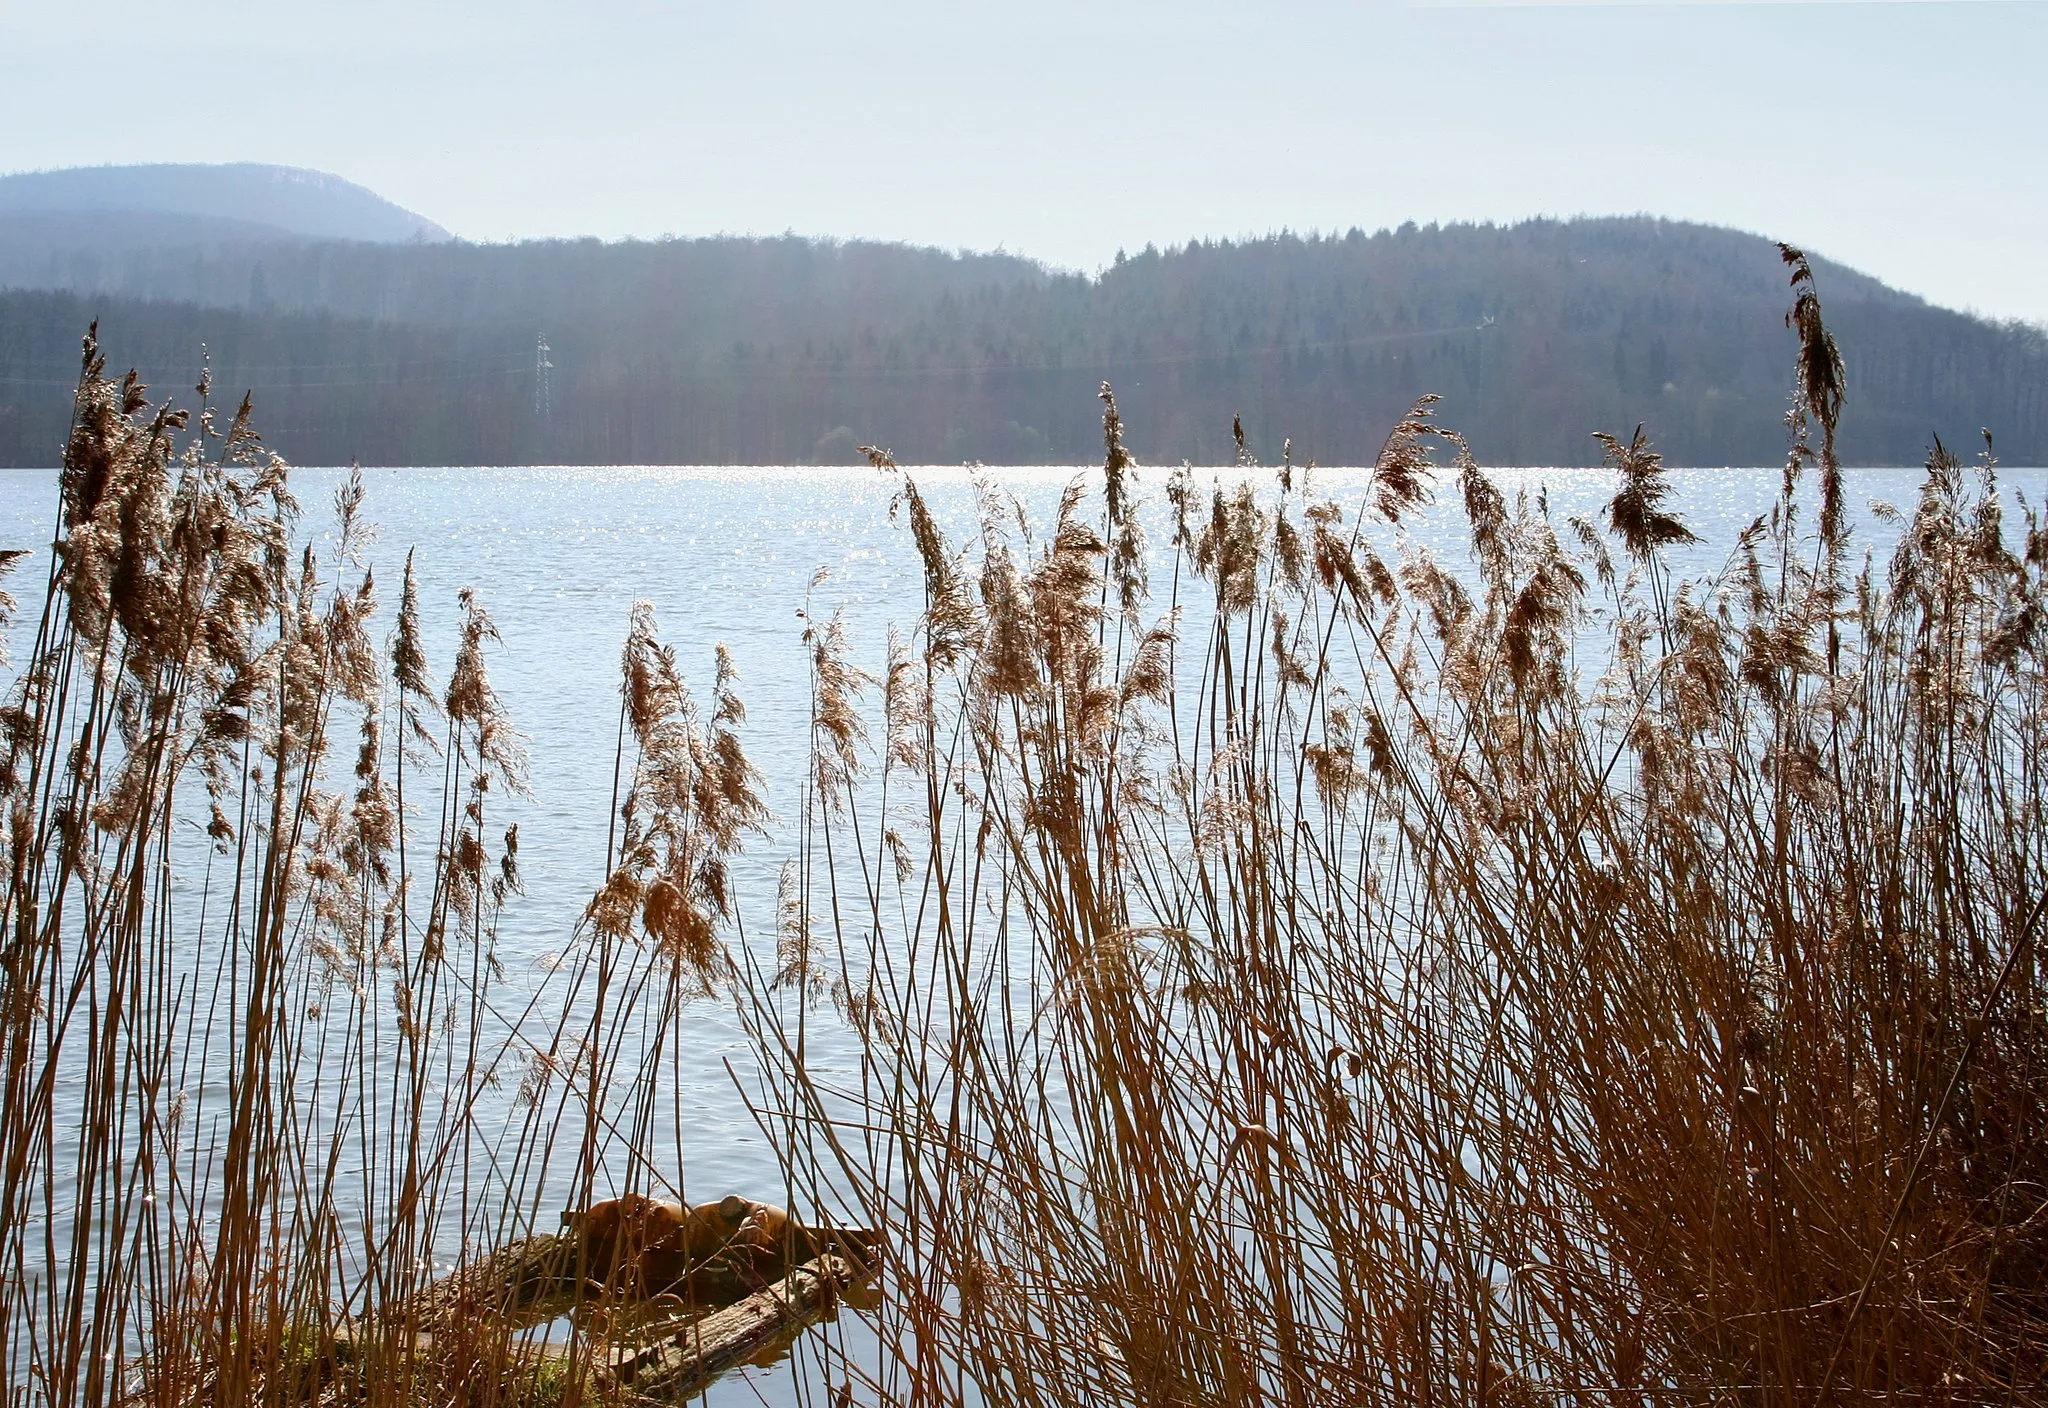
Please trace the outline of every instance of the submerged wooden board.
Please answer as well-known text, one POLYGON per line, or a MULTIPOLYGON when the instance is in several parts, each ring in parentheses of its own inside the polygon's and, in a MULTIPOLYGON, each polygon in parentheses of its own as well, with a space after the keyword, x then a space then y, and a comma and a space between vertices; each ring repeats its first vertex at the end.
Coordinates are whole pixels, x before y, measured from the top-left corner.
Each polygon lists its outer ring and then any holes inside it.
POLYGON ((694 1397, 725 1371, 742 1362, 783 1333, 821 1318, 837 1306, 840 1292, 856 1279, 853 1264, 829 1252, 793 1270, 782 1280, 731 1305, 694 1319, 682 1319, 643 1331, 637 1342, 612 1353, 608 1374, 618 1387, 635 1400, 678 1402, 694 1397))
MULTIPOLYGON (((484 1316, 515 1329, 529 1328, 606 1297, 605 1288, 592 1281, 575 1234, 543 1234, 516 1240, 422 1289, 405 1306, 400 1317, 419 1333, 431 1334, 436 1327, 484 1316)), ((789 1257, 752 1250, 721 1254, 691 1272, 684 1282, 670 1289, 690 1303, 694 1315, 714 1310, 771 1288, 793 1270, 829 1257, 858 1272, 872 1269, 881 1240, 874 1231, 858 1228, 820 1228, 797 1226, 789 1257)))
MULTIPOLYGON (((565 1359, 598 1397, 650 1408, 686 1403, 733 1366, 744 1363, 778 1338, 826 1318, 876 1271, 880 1241, 872 1231, 804 1229, 837 1249, 821 1252, 772 1283, 728 1303, 685 1307, 680 1313, 611 1332, 585 1333, 585 1353, 567 1356, 561 1344, 513 1344, 519 1333, 571 1312, 685 1305, 673 1297, 623 1303, 578 1276, 581 1249, 574 1237, 550 1235, 521 1239, 431 1284, 375 1322, 342 1321, 325 1329, 323 1347, 296 1390, 301 1400, 336 1406, 351 1400, 341 1380, 359 1382, 364 1371, 391 1371, 390 1355, 406 1361, 454 1360, 472 1364, 480 1351, 508 1377, 526 1376, 565 1359)), ((213 1397, 209 1379, 190 1402, 205 1403, 213 1397)))
MULTIPOLYGON (((868 1231, 802 1229, 817 1254, 766 1286, 741 1274, 719 1275, 702 1286, 711 1296, 675 1315, 630 1328, 615 1343, 598 1348, 591 1366, 603 1387, 640 1403, 682 1403, 698 1394, 725 1371, 747 1360, 776 1338, 832 1314, 843 1292, 871 1274, 880 1239, 868 1231)), ((514 1332, 603 1301, 603 1288, 579 1279, 580 1246, 573 1234, 522 1238, 426 1287, 407 1305, 402 1316, 416 1348, 431 1346, 436 1331, 488 1321, 514 1332)))

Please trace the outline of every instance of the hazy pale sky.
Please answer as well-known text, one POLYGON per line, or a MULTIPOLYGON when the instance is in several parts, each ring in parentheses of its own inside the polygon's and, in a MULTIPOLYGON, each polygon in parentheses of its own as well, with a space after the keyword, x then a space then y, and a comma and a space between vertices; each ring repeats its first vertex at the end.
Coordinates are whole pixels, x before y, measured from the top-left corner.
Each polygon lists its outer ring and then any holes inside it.
POLYGON ((1946 305, 2048 322, 2048 0, 1898 0, 1894 3, 1365 3, 1055 0, 1021 4, 459 0, 213 0, 110 11, 71 0, 0 0, 0 171, 110 162, 255 160, 321 168, 357 181, 469 238, 796 232, 1012 251, 1087 270, 1150 241, 1417 222, 1642 212, 1734 225, 1795 241, 1946 305))

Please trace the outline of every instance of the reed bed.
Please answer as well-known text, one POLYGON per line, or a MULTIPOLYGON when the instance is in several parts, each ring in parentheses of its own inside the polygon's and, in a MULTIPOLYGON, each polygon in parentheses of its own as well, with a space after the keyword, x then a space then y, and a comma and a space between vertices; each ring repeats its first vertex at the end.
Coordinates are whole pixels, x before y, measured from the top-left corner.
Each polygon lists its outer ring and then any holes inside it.
POLYGON ((814 631, 816 722, 808 840, 786 902, 779 966, 742 984, 791 1181, 889 1231, 893 1256, 875 1355, 848 1354, 825 1374, 844 1400, 914 1403, 1830 1403, 1897 1394, 1944 1402, 2042 1402, 2048 1393, 2048 969, 2043 968, 2043 592, 2048 532, 2029 506, 2012 529, 1989 452, 1970 470, 1937 443, 1887 560, 1857 555, 1834 448, 1843 381, 1807 264, 1788 249, 1799 350, 1782 495, 1712 574, 1685 580, 1668 560, 1693 534, 1669 511, 1670 479, 1644 436, 1603 438, 1616 489, 1600 517, 1556 522, 1542 499, 1508 502, 1424 401, 1392 431, 1359 504, 1320 498, 1302 468, 1256 469, 1239 436, 1242 484, 1202 493, 1186 468, 1166 481, 1171 547, 1150 581, 1117 407, 1106 385, 1101 502, 1072 489, 1039 535, 993 487, 966 549, 944 542, 912 477, 899 498, 924 564, 926 612, 880 672, 860 674, 830 631, 814 631), (1462 501, 1479 588, 1395 535, 1432 490, 1462 501), (851 1070, 807 1061, 799 992, 830 999, 861 1044, 851 1070), (880 696, 884 726, 865 738, 856 695, 880 696))
POLYGON ((1602 515, 1557 521, 1542 498, 1506 498, 1424 400, 1392 430, 1358 503, 1336 503, 1289 454, 1206 489, 1185 466, 1163 483, 1165 545, 1144 542, 1138 473, 1107 385, 1100 498, 1075 485, 1041 529, 987 484, 971 542, 949 544, 917 482, 876 450, 923 566, 924 612, 869 671, 837 618, 806 606, 811 755, 769 947, 737 939, 733 857, 770 826, 731 661, 720 651, 707 711, 644 607, 626 637, 607 868, 545 983, 515 981, 498 964, 498 921, 519 892, 518 841, 498 799, 522 786, 522 752, 489 680, 490 617, 465 593, 446 683, 431 672, 409 563, 389 640, 378 643, 359 479, 343 487, 323 558, 249 416, 158 407, 87 340, 41 617, 1 717, 5 953, 0 955, 0 1356, 19 1403, 577 1403, 605 1320, 577 1312, 553 1344, 425 1287, 602 1195, 684 1192, 683 1032, 691 1002, 730 1003, 759 1055, 739 1079, 777 1153, 792 1210, 880 1229, 888 1251, 870 1326, 799 1359, 798 1401, 900 1403, 1832 1403, 1909 1393, 1937 1402, 2048 1402, 2048 1020, 2041 757, 2048 524, 2001 492, 1990 449, 1968 469, 1938 443, 1883 561, 1853 543, 1834 443, 1843 379, 1805 260, 1788 249, 1798 350, 1782 495, 1711 574, 1683 576, 1668 474, 1643 435, 1604 438, 1615 490, 1602 515), (1433 494, 1461 502, 1476 570, 1463 578, 1400 532, 1433 494))

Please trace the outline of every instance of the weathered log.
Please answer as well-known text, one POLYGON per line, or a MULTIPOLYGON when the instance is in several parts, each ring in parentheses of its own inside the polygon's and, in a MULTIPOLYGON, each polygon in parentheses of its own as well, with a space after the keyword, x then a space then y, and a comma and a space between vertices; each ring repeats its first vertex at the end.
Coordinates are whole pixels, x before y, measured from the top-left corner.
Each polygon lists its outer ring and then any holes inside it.
POLYGON ((515 1329, 534 1325, 564 1313, 584 1295, 578 1279, 579 1242, 573 1235, 543 1235, 516 1240, 422 1289, 405 1304, 401 1316, 419 1332, 430 1334, 438 1327, 483 1315, 515 1329))
POLYGON ((635 1336, 636 1342, 614 1352, 609 1368, 614 1383, 631 1398, 642 1401, 681 1402, 695 1396, 726 1370, 740 1363, 781 1334, 824 1316, 836 1306, 840 1292, 855 1279, 855 1267, 839 1256, 828 1253, 792 1270, 784 1279, 729 1306, 697 1318, 684 1318, 645 1328, 635 1336))
POLYGON ((670 1294, 702 1306, 728 1304, 778 1282, 795 1267, 834 1252, 864 1267, 872 1264, 876 1235, 868 1230, 804 1226, 781 1209, 737 1195, 691 1207, 630 1192, 583 1209, 564 1211, 563 1222, 571 1238, 581 1238, 586 1275, 612 1295, 633 1302, 670 1294))
MULTIPOLYGON (((796 1228, 789 1246, 831 1246, 768 1284, 762 1284, 779 1249, 755 1249, 714 1264, 694 1286, 700 1297, 618 1298, 587 1277, 585 1249, 574 1234, 519 1239, 425 1287, 372 1323, 344 1320, 321 1331, 320 1350, 292 1387, 293 1400, 340 1408, 362 1389, 365 1374, 393 1368, 379 1360, 392 1355, 419 1365, 430 1381, 446 1369, 469 1374, 464 1365, 491 1364, 507 1376, 522 1377, 566 1358, 562 1345, 513 1345, 509 1335, 574 1311, 602 1311, 584 1326, 590 1354, 571 1361, 590 1388, 646 1408, 685 1403, 727 1370, 751 1357, 778 1336, 804 1327, 836 1310, 842 1293, 872 1275, 880 1258, 877 1234, 861 1229, 796 1228), (620 1313, 658 1311, 667 1304, 678 1312, 628 1328, 616 1328, 620 1313), (735 1299, 726 1288, 745 1284, 751 1292, 735 1299)), ((207 1371, 189 1402, 210 1402, 213 1375, 207 1371)), ((137 1408, 140 1397, 127 1397, 124 1408, 137 1408)))
MULTIPOLYGON (((591 1277, 589 1251, 577 1231, 519 1239, 422 1289, 397 1312, 402 1335, 415 1353, 431 1351, 437 1334, 471 1337, 487 1324, 498 1332, 526 1329, 570 1312, 608 1307, 604 1315, 676 1304, 677 1313, 628 1329, 613 1346, 599 1350, 592 1370, 614 1390, 645 1403, 684 1401, 781 1334, 830 1314, 842 1290, 873 1274, 878 1259, 879 1237, 866 1229, 814 1228, 793 1224, 781 1246, 728 1245, 657 1298, 644 1292, 621 1297, 591 1277)), ((344 1330, 336 1342, 336 1359, 346 1363, 360 1351, 356 1334, 344 1330)))

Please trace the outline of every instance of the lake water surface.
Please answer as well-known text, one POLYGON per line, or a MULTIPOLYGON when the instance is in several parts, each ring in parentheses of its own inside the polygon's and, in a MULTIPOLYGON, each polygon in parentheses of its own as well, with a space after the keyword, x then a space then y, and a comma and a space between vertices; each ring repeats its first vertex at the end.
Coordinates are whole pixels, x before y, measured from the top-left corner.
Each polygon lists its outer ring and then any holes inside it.
MULTIPOLYGON (((562 950, 603 871, 618 722, 618 660, 632 603, 649 599, 699 698, 709 697, 714 643, 725 642, 740 669, 748 753, 765 776, 769 803, 785 822, 797 814, 807 759, 808 674, 798 610, 844 611, 858 662, 879 672, 891 621, 910 631, 922 600, 921 569, 905 526, 889 517, 896 481, 869 469, 651 468, 366 469, 367 514, 381 529, 371 555, 385 604, 379 638, 389 631, 405 555, 415 549, 433 668, 442 679, 451 660, 459 587, 474 586, 504 637, 489 662, 498 692, 531 751, 531 797, 500 805, 499 821, 519 822, 526 895, 512 903, 501 928, 500 955, 515 972, 562 950)), ((736 1022, 714 1002, 703 1002, 686 1017, 686 1064, 695 1071, 683 1174, 693 1199, 738 1190, 770 1196, 781 1183, 723 1063, 748 1056, 736 1022)), ((1739 531, 1774 502, 1779 469, 1675 470, 1676 510, 1706 540, 1683 564, 1699 571, 1720 565, 1739 531)), ((0 471, 0 546, 38 549, 12 580, 31 623, 56 510, 54 472, 0 471)), ((794 848, 793 827, 779 824, 752 845, 736 876, 742 922, 772 947, 777 870, 794 848)), ((1505 491, 1546 492, 1554 518, 1595 511, 1614 490, 1610 474, 1585 470, 1512 470, 1495 474, 1505 491)), ((1849 475, 1861 543, 1888 542, 1892 531, 1867 512, 1872 498, 1910 507, 1921 472, 1866 469, 1849 475)), ((945 468, 913 470, 954 544, 977 523, 969 473, 945 468)), ((1047 525, 1074 468, 983 470, 1018 499, 1034 525, 1047 525)), ((1452 562, 1463 561, 1464 525, 1452 486, 1405 530, 1452 562)), ((794 1401, 786 1370, 756 1369, 722 1383, 712 1401, 794 1401)), ((324 530, 343 470, 296 470, 293 481, 312 531, 324 530)), ((1363 470, 1316 471, 1315 486, 1352 504, 1366 481, 1363 470)), ((2007 471, 2003 481, 2038 503, 2048 494, 2048 471, 2007 471)), ((1154 518, 1155 552, 1165 540, 1159 505, 1164 470, 1137 476, 1154 518)), ((1241 470, 1201 475, 1233 481, 1241 470)))

